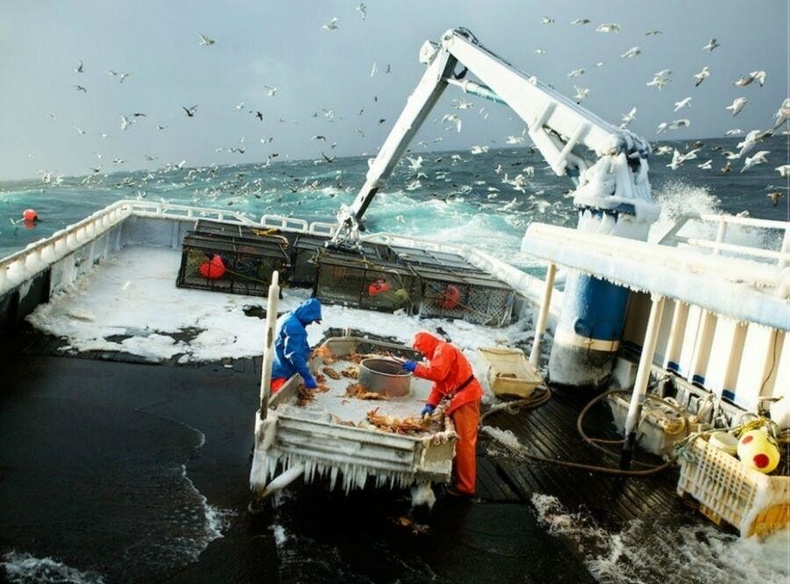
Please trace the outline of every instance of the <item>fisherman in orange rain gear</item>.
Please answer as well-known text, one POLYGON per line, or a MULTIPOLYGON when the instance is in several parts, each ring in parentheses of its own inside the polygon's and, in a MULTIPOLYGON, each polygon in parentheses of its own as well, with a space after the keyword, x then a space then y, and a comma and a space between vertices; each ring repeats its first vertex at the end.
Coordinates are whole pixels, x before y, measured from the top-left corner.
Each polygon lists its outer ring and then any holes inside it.
POLYGON ((454 462, 455 472, 455 484, 448 488, 448 493, 453 495, 474 496, 476 489, 476 449, 480 410, 480 403, 483 393, 483 389, 475 378, 470 363, 460 350, 451 344, 427 332, 417 332, 411 345, 428 359, 427 364, 410 361, 403 362, 402 367, 417 376, 434 382, 426 404, 420 415, 430 415, 445 396, 451 397, 446 412, 452 418, 458 438, 454 462))

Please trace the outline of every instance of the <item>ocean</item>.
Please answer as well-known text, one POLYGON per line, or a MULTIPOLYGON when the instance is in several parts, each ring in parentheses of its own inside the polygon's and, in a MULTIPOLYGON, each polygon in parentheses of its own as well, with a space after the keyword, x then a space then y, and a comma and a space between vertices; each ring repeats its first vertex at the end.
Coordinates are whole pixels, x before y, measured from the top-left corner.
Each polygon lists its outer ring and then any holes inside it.
MULTIPOLYGON (((26 451, 14 452, 20 462, 38 447, 62 464, 79 467, 78 482, 57 484, 73 493, 73 508, 64 509, 43 497, 43 484, 58 480, 58 468, 39 468, 41 485, 33 484, 13 502, 32 516, 51 515, 52 533, 42 534, 20 522, 17 532, 33 534, 13 541, 0 532, 0 581, 21 582, 214 582, 217 574, 234 574, 234 581, 249 581, 264 573, 270 582, 461 582, 475 574, 476 581, 610 582, 614 583, 661 582, 669 572, 688 582, 787 582, 786 536, 761 545, 694 523, 677 530, 662 521, 660 514, 611 533, 596 527, 589 517, 559 509, 550 494, 536 494, 531 505, 453 507, 437 503, 427 536, 419 533, 421 522, 405 528, 397 523, 409 510, 408 500, 378 493, 326 494, 317 486, 286 490, 275 496, 268 514, 251 518, 244 512, 249 488, 244 480, 224 481, 221 473, 244 478, 245 468, 222 468, 221 462, 251 445, 250 433, 227 430, 229 420, 250 422, 249 392, 220 370, 187 369, 179 385, 158 378, 163 368, 150 367, 142 374, 137 395, 108 398, 95 394, 89 384, 73 388, 67 369, 37 407, 17 415, 15 396, 2 403, 0 418, 19 432, 44 424, 53 434, 25 435, 26 451), (129 457, 131 472, 152 472, 145 476, 126 476, 98 491, 118 500, 117 514, 107 518, 82 502, 106 477, 96 469, 118 467, 118 457, 129 457), (204 395, 185 416, 189 421, 175 428, 162 420, 179 419, 186 413, 173 411, 168 398, 189 386, 189 376, 215 376, 222 391, 204 395), (113 398, 155 404, 157 414, 128 425, 113 398), (93 428, 122 428, 117 444, 101 444, 88 454, 76 450, 93 428), (64 412, 62 398, 77 391, 90 412, 64 412), (34 550, 52 545, 78 559, 37 557, 34 550), (563 538, 590 551, 583 565, 574 562, 563 538), (93 552, 101 562, 85 557, 85 542, 95 542, 97 528, 107 535, 93 552), (144 503, 147 495, 167 500, 168 513, 161 514, 144 503), (139 528, 150 523, 152 533, 172 535, 164 544, 139 528), (201 455, 186 467, 182 464, 197 450, 201 455), (142 484, 144 491, 123 490, 129 484, 142 484), (123 558, 110 555, 115 547, 126 550, 123 558), (74 427, 72 419, 84 420, 85 426, 74 427)), ((341 204, 351 204, 364 181, 368 157, 275 162, 199 168, 170 167, 0 184, 0 256, 10 254, 75 222, 119 199, 136 199, 234 210, 255 219, 266 213, 332 222, 341 204), (21 220, 25 209, 34 209, 41 220, 31 225, 21 220)), ((524 147, 483 151, 428 152, 415 149, 400 164, 365 214, 365 228, 477 247, 530 272, 538 265, 521 247, 521 237, 531 221, 574 227, 577 217, 570 198, 571 182, 552 174, 539 153, 524 147)), ((770 162, 739 172, 743 163, 735 159, 726 173, 724 151, 736 149, 738 138, 655 143, 649 178, 665 222, 685 213, 747 213, 752 217, 790 222, 790 183, 774 169, 790 159, 787 136, 773 136, 760 143, 770 162), (657 153, 659 145, 698 153, 675 170, 668 167, 673 155, 657 153), (776 206, 767 194, 783 193, 776 206)), ((27 374, 22 364, 15 364, 16 383, 27 374)))
MULTIPOLYGON (((255 219, 266 213, 333 222, 341 204, 350 204, 365 181, 368 156, 323 160, 280 161, 194 168, 169 166, 149 170, 123 171, 79 177, 43 177, 49 179, 0 183, 0 257, 51 234, 120 199, 143 199, 156 202, 178 203, 234 210, 255 219), (21 221, 25 209, 35 209, 40 221, 33 225, 21 221)), ((368 231, 384 231, 475 246, 524 268, 534 264, 527 254, 519 253, 522 234, 531 221, 575 227, 576 215, 569 193, 574 187, 568 178, 554 176, 538 151, 520 147, 480 151, 430 152, 414 149, 405 156, 364 215, 368 231)), ((790 148, 788 136, 767 137, 755 149, 769 150, 768 163, 756 165, 741 173, 742 160, 731 161, 731 171, 722 173, 727 161, 724 152, 737 150, 738 138, 655 143, 650 161, 650 177, 653 195, 662 208, 662 222, 684 213, 747 213, 753 217, 783 221, 790 221, 790 179, 781 177, 775 168, 789 162, 790 148), (695 159, 688 160, 674 170, 668 167, 673 154, 658 154, 660 145, 675 148, 682 153, 700 147, 695 159), (775 205, 767 195, 776 192, 784 194, 775 205)))

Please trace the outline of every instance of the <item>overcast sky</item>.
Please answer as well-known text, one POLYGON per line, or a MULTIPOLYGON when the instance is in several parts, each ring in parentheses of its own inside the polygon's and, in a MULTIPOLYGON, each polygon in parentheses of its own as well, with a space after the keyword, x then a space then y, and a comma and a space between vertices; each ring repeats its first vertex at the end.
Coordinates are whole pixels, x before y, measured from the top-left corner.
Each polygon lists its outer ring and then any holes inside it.
MULTIPOLYGON (((650 141, 721 136, 729 129, 767 129, 788 93, 788 2, 784 0, 594 0, 510 0, 474 1, 427 0, 366 1, 364 14, 358 1, 232 0, 225 1, 125 0, 0 0, 0 72, 0 180, 36 177, 41 171, 70 176, 159 167, 184 160, 190 166, 259 162, 276 153, 281 160, 376 153, 424 70, 417 57, 424 40, 438 41, 445 30, 463 26, 472 31, 483 45, 528 75, 534 75, 572 98, 579 88, 590 90, 582 105, 617 126, 633 106, 638 110, 630 128, 650 141), (734 86, 735 81, 751 71, 766 71, 765 85, 734 86), (658 124, 686 118, 690 127, 657 134, 658 124), (647 84, 663 69, 672 70, 663 90, 647 84), (734 118, 725 108, 740 96, 749 102, 734 118), (694 75, 707 65, 711 75, 696 88, 694 75), (595 31, 601 24, 619 24, 620 33, 595 31), (690 106, 674 111, 676 102, 691 96, 690 106), (703 48, 715 37, 720 45, 712 51, 703 48), (630 48, 639 47, 640 55, 623 57, 630 48), (199 32, 216 42, 202 45, 199 32), (336 17, 336 30, 322 27, 336 17), (575 19, 589 19, 589 24, 571 24, 575 19), (132 122, 123 129, 122 115, 132 122), (185 112, 197 105, 194 117, 185 112)), ((439 151, 477 145, 504 146, 507 136, 521 132, 525 125, 505 107, 469 97, 454 87, 449 88, 416 139, 439 151), (441 122, 444 114, 458 114, 464 122, 461 133, 441 122), (458 111, 455 100, 471 102, 474 106, 458 111)))

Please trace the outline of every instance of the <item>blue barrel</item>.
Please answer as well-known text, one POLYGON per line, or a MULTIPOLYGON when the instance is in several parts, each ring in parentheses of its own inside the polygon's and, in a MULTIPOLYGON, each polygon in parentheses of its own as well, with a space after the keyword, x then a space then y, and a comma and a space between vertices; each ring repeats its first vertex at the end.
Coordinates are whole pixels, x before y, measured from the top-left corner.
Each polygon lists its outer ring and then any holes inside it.
POLYGON ((599 387, 610 377, 623 331, 630 293, 628 289, 594 277, 574 273, 567 277, 560 317, 556 327, 549 363, 549 382, 562 385, 599 387))

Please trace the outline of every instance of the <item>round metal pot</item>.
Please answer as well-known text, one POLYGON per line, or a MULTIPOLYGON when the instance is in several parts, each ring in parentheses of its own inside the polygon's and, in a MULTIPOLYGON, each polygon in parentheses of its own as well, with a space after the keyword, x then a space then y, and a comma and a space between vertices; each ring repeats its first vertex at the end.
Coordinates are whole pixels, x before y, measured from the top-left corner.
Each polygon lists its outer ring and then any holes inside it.
POLYGON ((400 397, 409 395, 411 391, 411 372, 402 369, 400 363, 391 359, 377 358, 369 358, 361 361, 359 367, 358 382, 369 391, 383 394, 389 397, 400 397))

